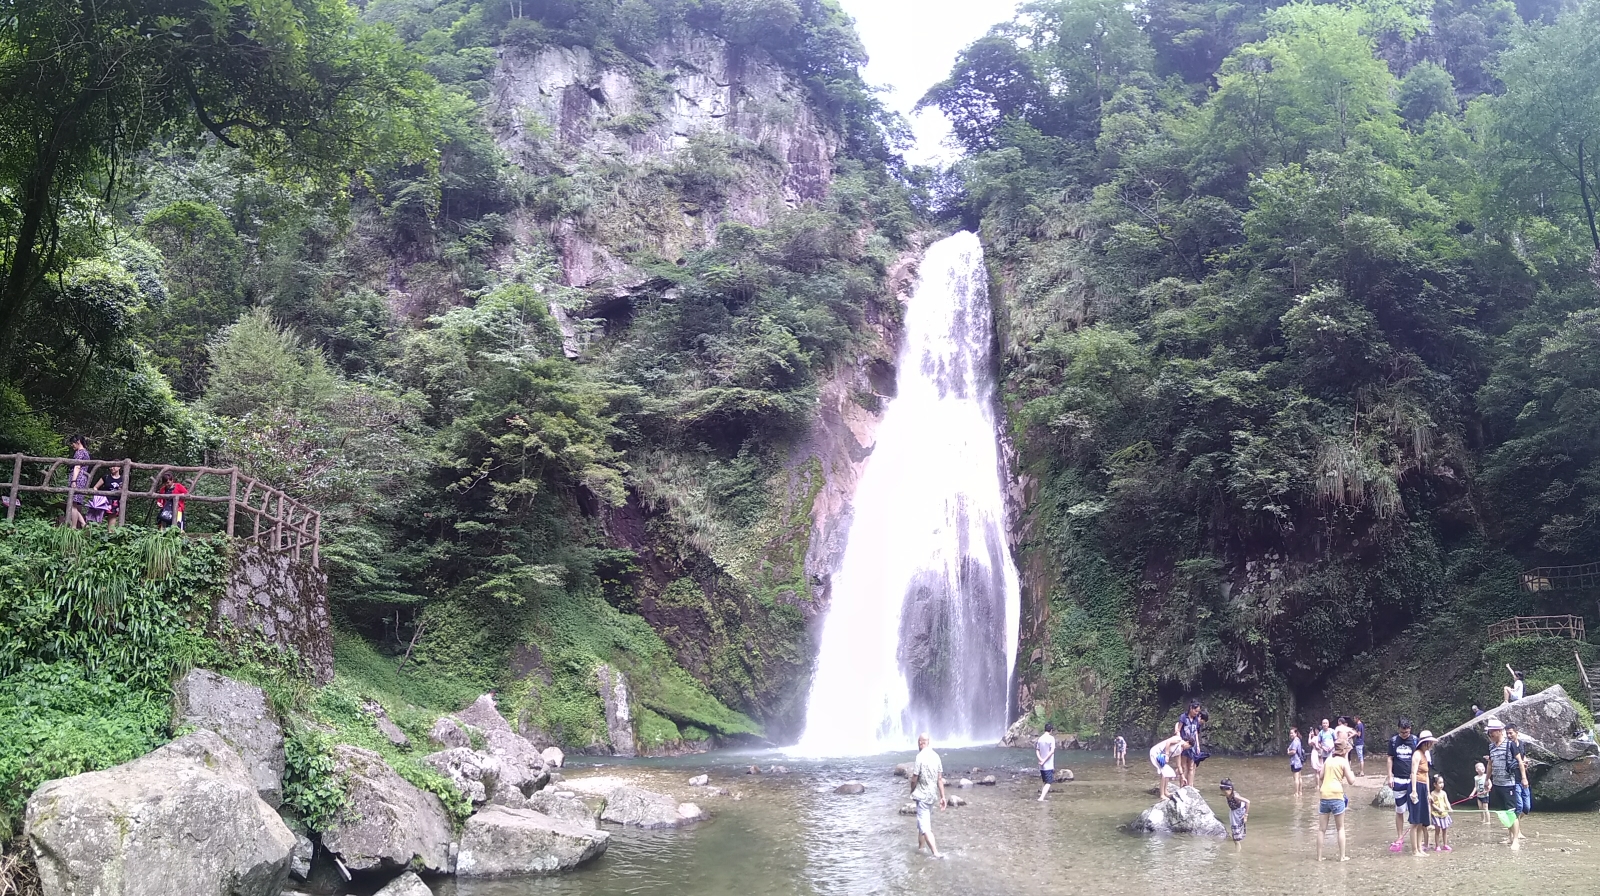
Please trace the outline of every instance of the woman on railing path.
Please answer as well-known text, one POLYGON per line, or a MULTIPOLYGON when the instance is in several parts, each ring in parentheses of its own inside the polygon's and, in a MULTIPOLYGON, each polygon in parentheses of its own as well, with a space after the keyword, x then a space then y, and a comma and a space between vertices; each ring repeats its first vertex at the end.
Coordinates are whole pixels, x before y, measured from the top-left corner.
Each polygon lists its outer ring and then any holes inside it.
POLYGON ((174 525, 181 532, 184 528, 184 507, 185 501, 182 496, 188 494, 188 489, 169 472, 162 472, 156 492, 174 497, 158 501, 159 510, 157 518, 158 528, 164 529, 174 525))

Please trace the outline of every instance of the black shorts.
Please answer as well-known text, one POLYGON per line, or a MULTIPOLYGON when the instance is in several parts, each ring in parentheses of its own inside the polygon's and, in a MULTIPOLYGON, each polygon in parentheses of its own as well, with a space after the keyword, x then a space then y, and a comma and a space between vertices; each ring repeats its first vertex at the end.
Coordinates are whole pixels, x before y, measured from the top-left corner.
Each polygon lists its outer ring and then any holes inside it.
POLYGON ((1517 806, 1514 787, 1495 784, 1491 788, 1489 799, 1490 808, 1495 811, 1504 810, 1514 810, 1517 806))
POLYGON ((1044 784, 1053 784, 1055 777, 1055 770, 1040 769, 1041 778, 1044 784))

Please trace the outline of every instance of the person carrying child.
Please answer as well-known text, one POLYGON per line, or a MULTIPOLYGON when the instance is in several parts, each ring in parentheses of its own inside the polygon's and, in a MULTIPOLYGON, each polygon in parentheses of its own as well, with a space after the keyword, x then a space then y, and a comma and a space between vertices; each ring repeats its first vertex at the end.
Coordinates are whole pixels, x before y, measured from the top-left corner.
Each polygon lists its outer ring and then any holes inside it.
POLYGON ((1448 844, 1448 831, 1451 826, 1451 805, 1445 789, 1444 778, 1440 775, 1434 775, 1432 781, 1432 790, 1430 796, 1430 818, 1435 852, 1448 852, 1453 851, 1448 844))
POLYGON ((1229 810, 1229 829, 1231 838, 1236 846, 1236 851, 1242 851, 1242 843, 1245 837, 1250 801, 1235 791, 1230 779, 1223 779, 1219 785, 1229 810))
POLYGON ((189 490, 168 471, 160 473, 157 493, 172 497, 157 500, 159 510, 157 520, 158 528, 176 527, 180 531, 184 530, 184 497, 189 490))

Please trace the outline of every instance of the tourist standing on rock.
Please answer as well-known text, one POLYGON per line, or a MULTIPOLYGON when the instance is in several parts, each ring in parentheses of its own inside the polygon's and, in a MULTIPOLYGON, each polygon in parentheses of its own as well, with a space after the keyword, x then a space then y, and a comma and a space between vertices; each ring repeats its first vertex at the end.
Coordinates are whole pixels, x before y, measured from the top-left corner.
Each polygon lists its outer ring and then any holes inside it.
POLYGON ((1513 677, 1513 682, 1511 686, 1503 688, 1503 705, 1523 699, 1525 687, 1523 674, 1516 671, 1507 663, 1506 667, 1513 677))
POLYGON ((1298 797, 1302 792, 1302 773, 1305 757, 1305 750, 1297 727, 1290 727, 1291 740, 1286 752, 1289 758, 1289 766, 1294 777, 1295 793, 1298 797))
POLYGON ((910 795, 915 805, 918 834, 917 850, 920 854, 923 843, 927 844, 933 858, 944 858, 937 848, 932 828, 931 813, 935 800, 942 811, 947 805, 942 769, 942 763, 937 753, 931 749, 929 736, 922 732, 917 739, 919 751, 915 758, 910 779, 911 788, 910 795))
POLYGON ((1319 781, 1319 812, 1321 828, 1317 846, 1317 858, 1319 862, 1323 860, 1324 843, 1330 817, 1334 820, 1340 856, 1339 861, 1348 861, 1346 836, 1343 815, 1348 805, 1346 787, 1353 787, 1355 783, 1346 754, 1337 750, 1324 764, 1319 781))
POLYGON ((1236 843, 1236 851, 1242 851, 1242 843, 1245 837, 1250 801, 1237 793, 1234 789, 1230 779, 1225 778, 1220 783, 1220 789, 1228 807, 1230 816, 1229 821, 1229 828, 1231 839, 1236 843))
POLYGON ((1516 813, 1516 800, 1515 789, 1519 767, 1505 733, 1505 725, 1499 718, 1491 718, 1486 724, 1486 732, 1490 741, 1489 767, 1491 784, 1490 799, 1490 808, 1499 814, 1503 824, 1508 828, 1507 845, 1519 849, 1520 820, 1516 813))
POLYGON ((1396 813, 1395 823, 1396 839, 1390 846, 1390 851, 1398 853, 1404 850, 1404 837, 1411 792, 1412 758, 1418 742, 1411 732, 1412 724, 1410 719, 1401 716, 1397 722, 1399 733, 1391 737, 1388 748, 1387 767, 1393 793, 1396 813))
POLYGON ((1412 771, 1409 795, 1408 816, 1414 855, 1425 858, 1431 821, 1430 802, 1431 776, 1431 748, 1437 740, 1430 731, 1424 730, 1419 737, 1411 758, 1412 771))
POLYGON ((1043 732, 1036 742, 1035 747, 1043 786, 1038 797, 1038 801, 1044 801, 1054 780, 1054 755, 1056 748, 1056 741, 1053 735, 1053 724, 1046 724, 1043 732))
POLYGON ((1354 734, 1352 743, 1356 762, 1359 767, 1358 772, 1360 776, 1365 777, 1364 760, 1365 727, 1359 715, 1352 717, 1354 734))
POLYGON ((1113 744, 1115 765, 1120 768, 1127 768, 1127 740, 1120 734, 1115 737, 1113 744))
POLYGON ((1164 800, 1168 795, 1168 784, 1177 778, 1176 764, 1183 748, 1184 741, 1180 735, 1176 734, 1150 747, 1149 759, 1157 774, 1157 795, 1164 800))
POLYGON ((1175 725, 1175 733, 1185 743, 1180 756, 1180 764, 1178 775, 1180 786, 1194 786, 1194 773, 1198 765, 1197 758, 1201 752, 1200 746, 1201 706, 1198 700, 1190 700, 1187 712, 1183 714, 1175 725))

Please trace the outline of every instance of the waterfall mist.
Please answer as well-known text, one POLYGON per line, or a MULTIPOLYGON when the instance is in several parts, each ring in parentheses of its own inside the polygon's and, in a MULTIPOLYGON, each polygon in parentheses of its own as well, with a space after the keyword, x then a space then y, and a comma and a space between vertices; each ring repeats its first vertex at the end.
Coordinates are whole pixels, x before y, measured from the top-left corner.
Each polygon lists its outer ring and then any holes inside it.
POLYGON ((866 755, 909 746, 919 731, 926 731, 940 744, 995 742, 1005 732, 1020 613, 1018 577, 1006 545, 992 356, 993 324, 981 247, 976 235, 963 232, 934 244, 926 253, 906 316, 896 395, 888 404, 852 505, 853 514, 840 567, 835 576, 799 751, 816 755, 866 755))

